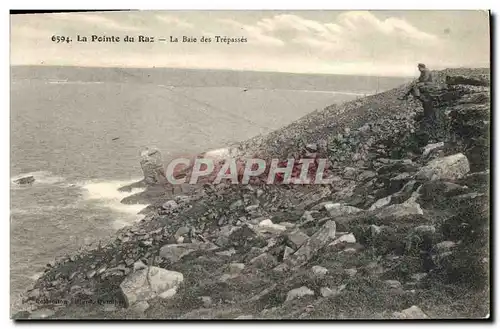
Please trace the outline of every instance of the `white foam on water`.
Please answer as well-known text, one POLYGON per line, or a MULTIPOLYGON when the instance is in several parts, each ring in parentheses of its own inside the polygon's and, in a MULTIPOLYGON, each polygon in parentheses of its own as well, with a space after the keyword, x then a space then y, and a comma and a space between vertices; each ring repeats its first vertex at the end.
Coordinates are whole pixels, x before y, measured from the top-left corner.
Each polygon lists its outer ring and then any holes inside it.
POLYGON ((49 185, 61 183, 65 181, 65 177, 58 176, 48 171, 33 171, 35 172, 30 172, 22 174, 17 175, 11 178, 11 188, 22 188, 34 185, 46 184, 49 185), (33 184, 21 185, 15 183, 15 180, 28 176, 32 176, 36 179, 33 184))
POLYGON ((135 194, 144 190, 143 188, 139 188, 133 189, 129 192, 120 192, 118 189, 123 186, 125 186, 137 181, 138 180, 124 181, 115 180, 111 181, 89 181, 78 184, 85 192, 83 196, 85 200, 97 202, 110 209, 118 212, 133 215, 132 217, 139 218, 143 217, 137 213, 147 206, 147 204, 134 204, 130 205, 121 203, 122 198, 135 194))

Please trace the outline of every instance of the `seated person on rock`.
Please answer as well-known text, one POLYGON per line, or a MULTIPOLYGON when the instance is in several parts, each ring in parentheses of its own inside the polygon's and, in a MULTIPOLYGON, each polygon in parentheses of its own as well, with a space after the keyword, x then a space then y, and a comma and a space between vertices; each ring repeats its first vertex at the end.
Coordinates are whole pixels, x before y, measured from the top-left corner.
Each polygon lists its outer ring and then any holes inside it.
POLYGON ((417 67, 420 72, 420 75, 417 81, 413 82, 410 86, 409 90, 403 95, 405 96, 398 98, 401 100, 406 100, 411 93, 416 99, 421 99, 421 93, 424 92, 425 86, 431 85, 434 81, 433 80, 433 76, 430 70, 426 66, 425 64, 419 63, 417 67))

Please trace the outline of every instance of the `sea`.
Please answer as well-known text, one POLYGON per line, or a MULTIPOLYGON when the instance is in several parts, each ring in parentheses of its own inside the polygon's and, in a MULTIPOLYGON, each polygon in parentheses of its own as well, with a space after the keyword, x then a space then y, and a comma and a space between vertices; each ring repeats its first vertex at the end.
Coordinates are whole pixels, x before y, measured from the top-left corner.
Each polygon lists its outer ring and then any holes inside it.
POLYGON ((291 74, 286 73, 152 68, 146 69, 37 66, 12 66, 11 70, 10 149, 10 239, 11 311, 21 310, 21 295, 41 274, 46 264, 58 257, 77 252, 80 248, 109 238, 116 230, 140 220, 138 212, 147 205, 126 205, 119 203, 122 198, 141 190, 119 193, 118 188, 141 179, 140 151, 147 146, 160 148, 166 162, 179 154, 194 154, 221 147, 278 129, 311 112, 335 103, 347 101, 392 88, 409 81, 404 78, 333 75, 291 74), (30 186, 18 186, 13 180, 30 175, 34 176, 36 181, 30 186))

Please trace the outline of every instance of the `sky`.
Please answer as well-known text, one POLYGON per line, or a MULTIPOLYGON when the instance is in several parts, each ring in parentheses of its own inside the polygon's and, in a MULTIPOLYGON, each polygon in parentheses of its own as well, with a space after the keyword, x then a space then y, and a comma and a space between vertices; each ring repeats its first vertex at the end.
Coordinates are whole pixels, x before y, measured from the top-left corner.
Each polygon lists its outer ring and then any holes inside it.
POLYGON ((441 69, 447 67, 489 67, 490 54, 489 17, 487 11, 414 11, 149 11, 70 13, 22 15, 11 15, 11 65, 55 65, 113 67, 164 67, 202 69, 222 69, 326 74, 344 74, 394 76, 410 76, 416 74, 416 64, 421 62, 433 69, 441 69), (117 36, 123 39, 126 35, 135 37, 135 43, 123 43, 76 42, 77 36, 117 36), (212 37, 212 43, 182 43, 158 42, 158 38, 179 37, 212 37), (233 38, 246 38, 247 42, 227 44, 214 42, 214 36, 225 36, 233 38), (52 36, 64 36, 72 38, 72 43, 56 43, 51 40, 52 36), (137 43, 139 35, 155 37, 155 43, 137 43))

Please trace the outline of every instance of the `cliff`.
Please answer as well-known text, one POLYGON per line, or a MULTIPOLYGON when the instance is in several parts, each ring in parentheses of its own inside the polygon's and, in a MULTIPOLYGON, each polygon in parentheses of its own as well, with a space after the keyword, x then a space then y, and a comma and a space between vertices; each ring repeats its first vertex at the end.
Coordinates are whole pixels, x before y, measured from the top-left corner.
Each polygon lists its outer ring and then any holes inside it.
POLYGON ((161 200, 148 208, 146 216, 139 224, 117 231, 116 239, 49 264, 44 274, 26 294, 26 302, 33 311, 17 313, 16 318, 115 318, 215 319, 420 318, 486 317, 489 313, 489 186, 490 100, 489 71, 485 69, 450 69, 437 72, 438 84, 428 93, 425 105, 416 100, 402 101, 397 99, 407 86, 317 111, 280 130, 233 146, 241 156, 280 157, 299 157, 305 145, 311 144, 332 162, 333 183, 328 185, 207 185, 203 189, 161 200), (423 104, 435 114, 433 121, 422 117, 423 104))

